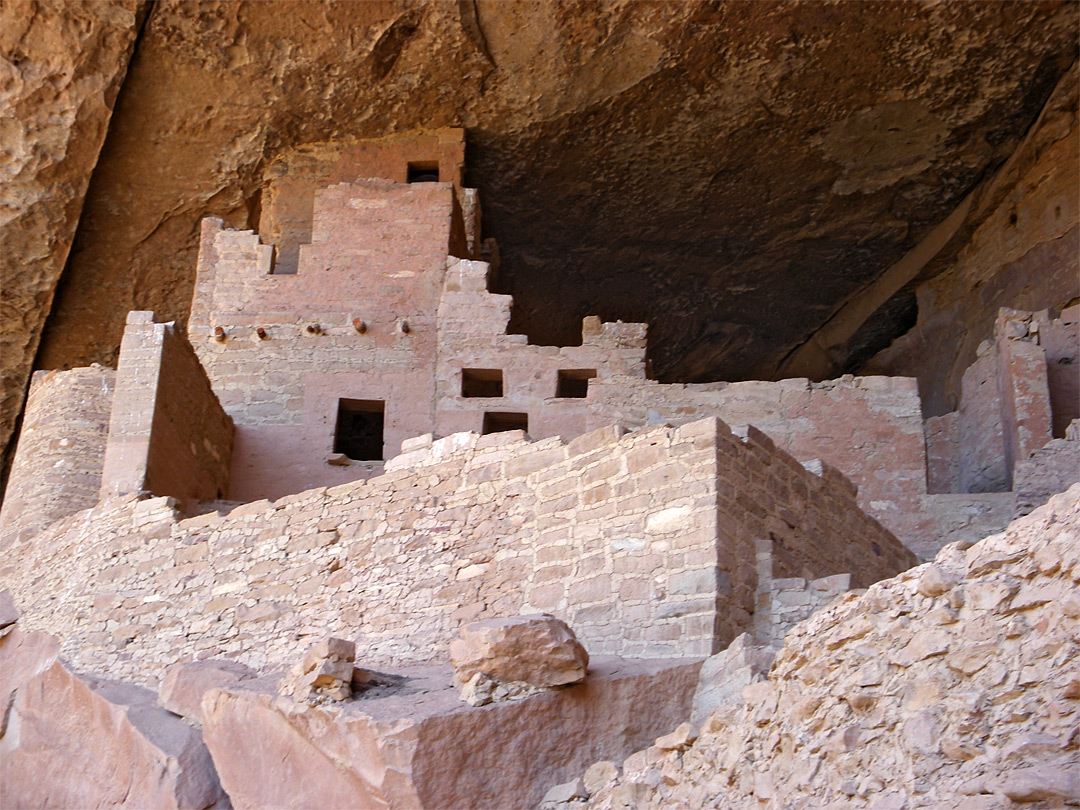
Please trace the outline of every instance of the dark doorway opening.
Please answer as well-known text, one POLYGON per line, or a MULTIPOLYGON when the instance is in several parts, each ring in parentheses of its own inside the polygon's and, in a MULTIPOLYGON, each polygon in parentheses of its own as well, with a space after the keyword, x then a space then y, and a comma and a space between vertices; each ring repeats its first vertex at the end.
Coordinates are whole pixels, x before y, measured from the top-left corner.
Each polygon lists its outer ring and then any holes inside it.
POLYGON ((486 412, 483 417, 483 435, 514 430, 528 431, 528 415, 523 413, 486 412))
POLYGON ((407 183, 433 182, 439 182, 440 179, 439 166, 437 162, 408 162, 407 183))
POLYGON ((556 396, 560 398, 587 398, 589 380, 596 377, 597 372, 593 369, 570 369, 558 371, 557 389, 556 396))
POLYGON ((368 400, 339 399, 338 410, 334 438, 334 452, 342 454, 353 460, 362 461, 383 460, 385 402, 368 400))
POLYGON ((466 397, 503 397, 503 382, 502 371, 497 369, 462 369, 462 379, 461 396, 466 397))

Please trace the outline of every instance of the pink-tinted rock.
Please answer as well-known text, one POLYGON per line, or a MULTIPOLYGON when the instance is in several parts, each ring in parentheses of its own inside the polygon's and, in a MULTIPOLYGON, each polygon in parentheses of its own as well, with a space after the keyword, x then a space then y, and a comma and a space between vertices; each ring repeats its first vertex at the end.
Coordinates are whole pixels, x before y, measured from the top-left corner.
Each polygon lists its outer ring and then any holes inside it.
POLYGON ((0 635, 8 628, 15 624, 19 617, 19 613, 16 607, 12 596, 9 590, 0 591, 0 635))
POLYGON ((169 711, 197 721, 201 721, 201 703, 205 692, 212 688, 225 687, 258 674, 248 667, 236 661, 217 659, 183 662, 169 668, 163 678, 159 690, 159 698, 163 706, 169 711))
POLYGON ((152 692, 127 684, 74 675, 58 658, 59 642, 49 635, 14 631, 0 638, 0 700, 5 722, 0 732, 0 806, 7 808, 51 807, 84 809, 113 807, 197 810, 228 807, 212 762, 197 730, 158 706, 152 692))
POLYGON ((331 637, 314 644, 281 682, 278 689, 280 693, 299 701, 309 700, 318 702, 348 699, 352 695, 351 684, 354 676, 355 642, 331 637))
POLYGON ((427 808, 443 810, 450 808, 535 808, 551 785, 576 777, 598 756, 619 761, 633 750, 649 744, 658 735, 673 728, 688 715, 699 664, 682 660, 627 660, 599 658, 587 682, 478 709, 463 704, 450 684, 450 668, 433 667, 400 671, 401 685, 375 696, 337 704, 331 709, 304 705, 275 695, 255 680, 227 689, 208 692, 204 704, 204 736, 234 806, 243 810, 262 808, 427 808))
POLYGON ((463 684, 468 682, 479 672, 499 682, 520 682, 540 687, 559 686, 583 681, 587 673, 589 656, 567 624, 546 613, 518 617, 485 619, 465 626, 457 639, 451 642, 450 653, 455 672, 455 681, 463 684))

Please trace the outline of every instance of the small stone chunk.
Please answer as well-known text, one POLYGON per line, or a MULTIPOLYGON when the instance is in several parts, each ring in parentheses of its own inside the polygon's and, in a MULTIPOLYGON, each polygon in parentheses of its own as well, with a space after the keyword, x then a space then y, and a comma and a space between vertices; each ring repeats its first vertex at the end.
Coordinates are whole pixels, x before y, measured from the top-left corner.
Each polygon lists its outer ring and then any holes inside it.
POLYGON ((589 796, 593 796, 602 789, 616 780, 619 775, 619 770, 615 763, 608 761, 603 761, 592 764, 586 771, 582 779, 584 788, 589 796))
POLYGON ((672 732, 666 735, 660 737, 655 740, 656 747, 666 750, 682 750, 692 745, 698 736, 698 729, 688 723, 683 723, 672 732))
POLYGON ((279 692, 295 700, 316 703, 346 700, 352 696, 352 682, 354 675, 355 643, 337 638, 328 638, 312 646, 303 658, 279 684, 279 692))
POLYGON ((587 799, 589 794, 585 790, 582 778, 578 778, 572 781, 552 787, 544 796, 541 803, 541 807, 569 802, 575 799, 587 799))

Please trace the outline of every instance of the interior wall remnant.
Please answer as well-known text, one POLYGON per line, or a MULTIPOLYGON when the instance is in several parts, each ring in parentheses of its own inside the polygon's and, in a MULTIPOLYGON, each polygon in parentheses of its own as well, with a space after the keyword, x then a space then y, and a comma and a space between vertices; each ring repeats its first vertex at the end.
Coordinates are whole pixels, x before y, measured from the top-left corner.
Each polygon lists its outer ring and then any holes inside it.
POLYGON ((227 493, 234 434, 233 422, 219 403, 208 378, 187 339, 173 324, 155 324, 152 312, 129 312, 117 373, 117 381, 103 463, 101 499, 137 493, 150 493, 175 497, 181 501, 220 499, 227 493))
MULTIPOLYGON (((961 231, 961 246, 930 263, 923 274, 937 274, 917 284, 918 316, 916 326, 862 366, 859 373, 913 376, 918 378, 925 417, 936 417, 960 407, 963 376, 976 359, 979 344, 992 338, 995 320, 1001 307, 1027 311, 1051 310, 1055 315, 1075 304, 1080 296, 1080 185, 1076 182, 1080 171, 1080 68, 1075 62, 1059 83, 1040 116, 1016 152, 975 196, 970 217, 979 224, 969 233, 961 231)), ((1053 373, 1055 389, 1070 371, 1062 368, 1053 373)), ((1055 430, 1062 431, 1067 422, 1061 421, 1055 430)))

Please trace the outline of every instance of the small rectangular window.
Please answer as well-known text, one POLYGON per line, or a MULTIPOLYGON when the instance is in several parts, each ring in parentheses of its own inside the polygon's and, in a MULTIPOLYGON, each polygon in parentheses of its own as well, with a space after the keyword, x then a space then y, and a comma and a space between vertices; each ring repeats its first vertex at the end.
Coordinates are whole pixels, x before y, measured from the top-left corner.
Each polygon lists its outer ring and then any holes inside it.
POLYGON ((484 416, 483 425, 483 435, 488 434, 516 430, 528 431, 528 415, 523 413, 486 412, 484 416))
POLYGON ((365 400, 339 399, 338 410, 334 438, 334 452, 342 454, 353 460, 359 461, 382 460, 384 456, 383 446, 384 418, 385 405, 383 401, 365 400))
POLYGON ((463 369, 461 393, 462 397, 503 397, 503 382, 502 371, 497 369, 463 369))
POLYGON ((569 369, 558 371, 557 388, 556 396, 560 398, 587 398, 589 380, 596 377, 597 373, 595 369, 569 369))
POLYGON ((407 183, 434 182, 439 182, 440 178, 440 172, 438 162, 408 162, 407 183))

